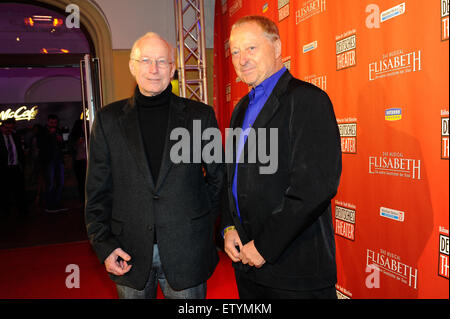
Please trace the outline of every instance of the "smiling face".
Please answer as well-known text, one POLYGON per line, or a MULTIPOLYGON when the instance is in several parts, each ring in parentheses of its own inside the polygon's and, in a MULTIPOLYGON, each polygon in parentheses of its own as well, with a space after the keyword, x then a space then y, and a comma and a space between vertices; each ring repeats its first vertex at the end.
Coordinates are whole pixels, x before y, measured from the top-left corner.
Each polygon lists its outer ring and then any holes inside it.
POLYGON ((247 22, 239 25, 232 29, 229 40, 232 60, 236 73, 242 81, 251 86, 255 87, 282 68, 281 59, 281 43, 279 39, 274 41, 268 38, 261 27, 256 22, 247 22))
POLYGON ((130 71, 135 78, 141 93, 146 96, 151 96, 158 95, 167 88, 174 73, 175 67, 169 45, 161 37, 156 36, 143 37, 137 44, 129 62, 130 71), (170 62, 166 67, 154 62, 163 60, 170 62), (142 63, 143 59, 150 59, 152 63, 142 63))

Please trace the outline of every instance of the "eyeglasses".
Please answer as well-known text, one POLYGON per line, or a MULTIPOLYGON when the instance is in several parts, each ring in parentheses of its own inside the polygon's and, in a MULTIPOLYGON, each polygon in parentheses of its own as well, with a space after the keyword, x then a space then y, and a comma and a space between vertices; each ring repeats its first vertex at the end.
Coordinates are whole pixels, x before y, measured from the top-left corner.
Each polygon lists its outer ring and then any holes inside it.
POLYGON ((170 64, 174 63, 169 61, 168 61, 165 59, 160 59, 156 60, 145 57, 144 57, 140 59, 133 59, 133 60, 138 62, 145 66, 150 66, 154 64, 155 66, 159 68, 164 69, 168 68, 170 64))

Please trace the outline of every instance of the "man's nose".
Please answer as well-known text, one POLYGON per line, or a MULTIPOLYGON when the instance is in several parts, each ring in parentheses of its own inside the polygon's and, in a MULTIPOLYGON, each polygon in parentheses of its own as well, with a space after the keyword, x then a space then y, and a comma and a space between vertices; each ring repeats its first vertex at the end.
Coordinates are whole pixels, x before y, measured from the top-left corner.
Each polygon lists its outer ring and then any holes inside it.
POLYGON ((150 73, 157 73, 158 71, 158 67, 156 61, 152 61, 149 65, 148 69, 150 73))
POLYGON ((239 61, 240 65, 245 65, 247 63, 248 59, 247 55, 245 51, 246 50, 242 51, 241 52, 239 56, 239 61))

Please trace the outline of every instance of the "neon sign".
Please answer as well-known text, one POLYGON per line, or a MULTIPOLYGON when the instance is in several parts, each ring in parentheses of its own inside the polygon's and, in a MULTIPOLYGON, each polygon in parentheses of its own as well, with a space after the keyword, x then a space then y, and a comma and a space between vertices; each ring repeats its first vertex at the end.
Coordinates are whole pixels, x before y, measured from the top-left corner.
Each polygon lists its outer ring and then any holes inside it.
POLYGON ((0 112, 0 122, 6 120, 10 118, 15 118, 16 121, 20 121, 25 120, 30 121, 36 118, 36 116, 38 113, 38 106, 36 105, 29 109, 28 110, 27 106, 22 106, 17 109, 14 111, 10 108, 6 110, 0 112))

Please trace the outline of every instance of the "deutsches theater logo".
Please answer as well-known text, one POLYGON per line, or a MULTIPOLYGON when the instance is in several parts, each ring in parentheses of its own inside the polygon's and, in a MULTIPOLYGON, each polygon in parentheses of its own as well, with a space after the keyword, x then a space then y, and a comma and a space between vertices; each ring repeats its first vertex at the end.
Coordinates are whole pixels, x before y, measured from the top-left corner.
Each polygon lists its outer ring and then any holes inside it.
POLYGON ((444 41, 449 39, 449 21, 450 1, 448 0, 441 0, 441 12, 440 16, 441 22, 441 41, 444 41))
POLYGON ((290 0, 278 0, 278 16, 279 22, 283 20, 289 16, 290 14, 290 0))
POLYGON ((341 149, 342 153, 347 154, 357 154, 357 122, 355 118, 348 118, 346 119, 337 119, 340 134, 341 142, 341 149))
POLYGON ((352 30, 345 33, 341 35, 336 37, 336 69, 337 71, 345 69, 356 66, 356 31, 352 30))
POLYGON ((417 159, 405 158, 403 154, 394 152, 383 152, 382 156, 369 156, 369 174, 376 174, 407 178, 415 180, 421 180, 421 160, 417 159))
POLYGON ((355 233, 356 211, 356 206, 352 204, 336 200, 335 203, 335 234, 344 238, 354 241, 355 239, 355 233))
POLYGON ((401 258, 395 254, 382 249, 378 251, 367 249, 366 260, 366 266, 376 266, 380 271, 382 273, 405 284, 414 289, 417 289, 418 273, 418 269, 407 264, 401 261, 401 258))
POLYGON ((449 114, 448 110, 441 110, 441 159, 449 159, 449 114))
POLYGON ((308 0, 304 2, 303 3, 300 9, 296 11, 295 16, 296 14, 296 25, 310 18, 315 15, 319 14, 325 11, 326 9, 326 1, 324 0, 308 0))
POLYGON ((382 78, 390 76, 394 76, 408 73, 413 72, 421 71, 422 67, 421 62, 421 50, 404 53, 404 50, 397 50, 383 55, 381 60, 376 61, 369 64, 369 81, 373 81, 382 78))
POLYGON ((438 271, 438 275, 447 279, 449 279, 449 230, 444 227, 440 226, 439 229, 439 254, 438 271))

